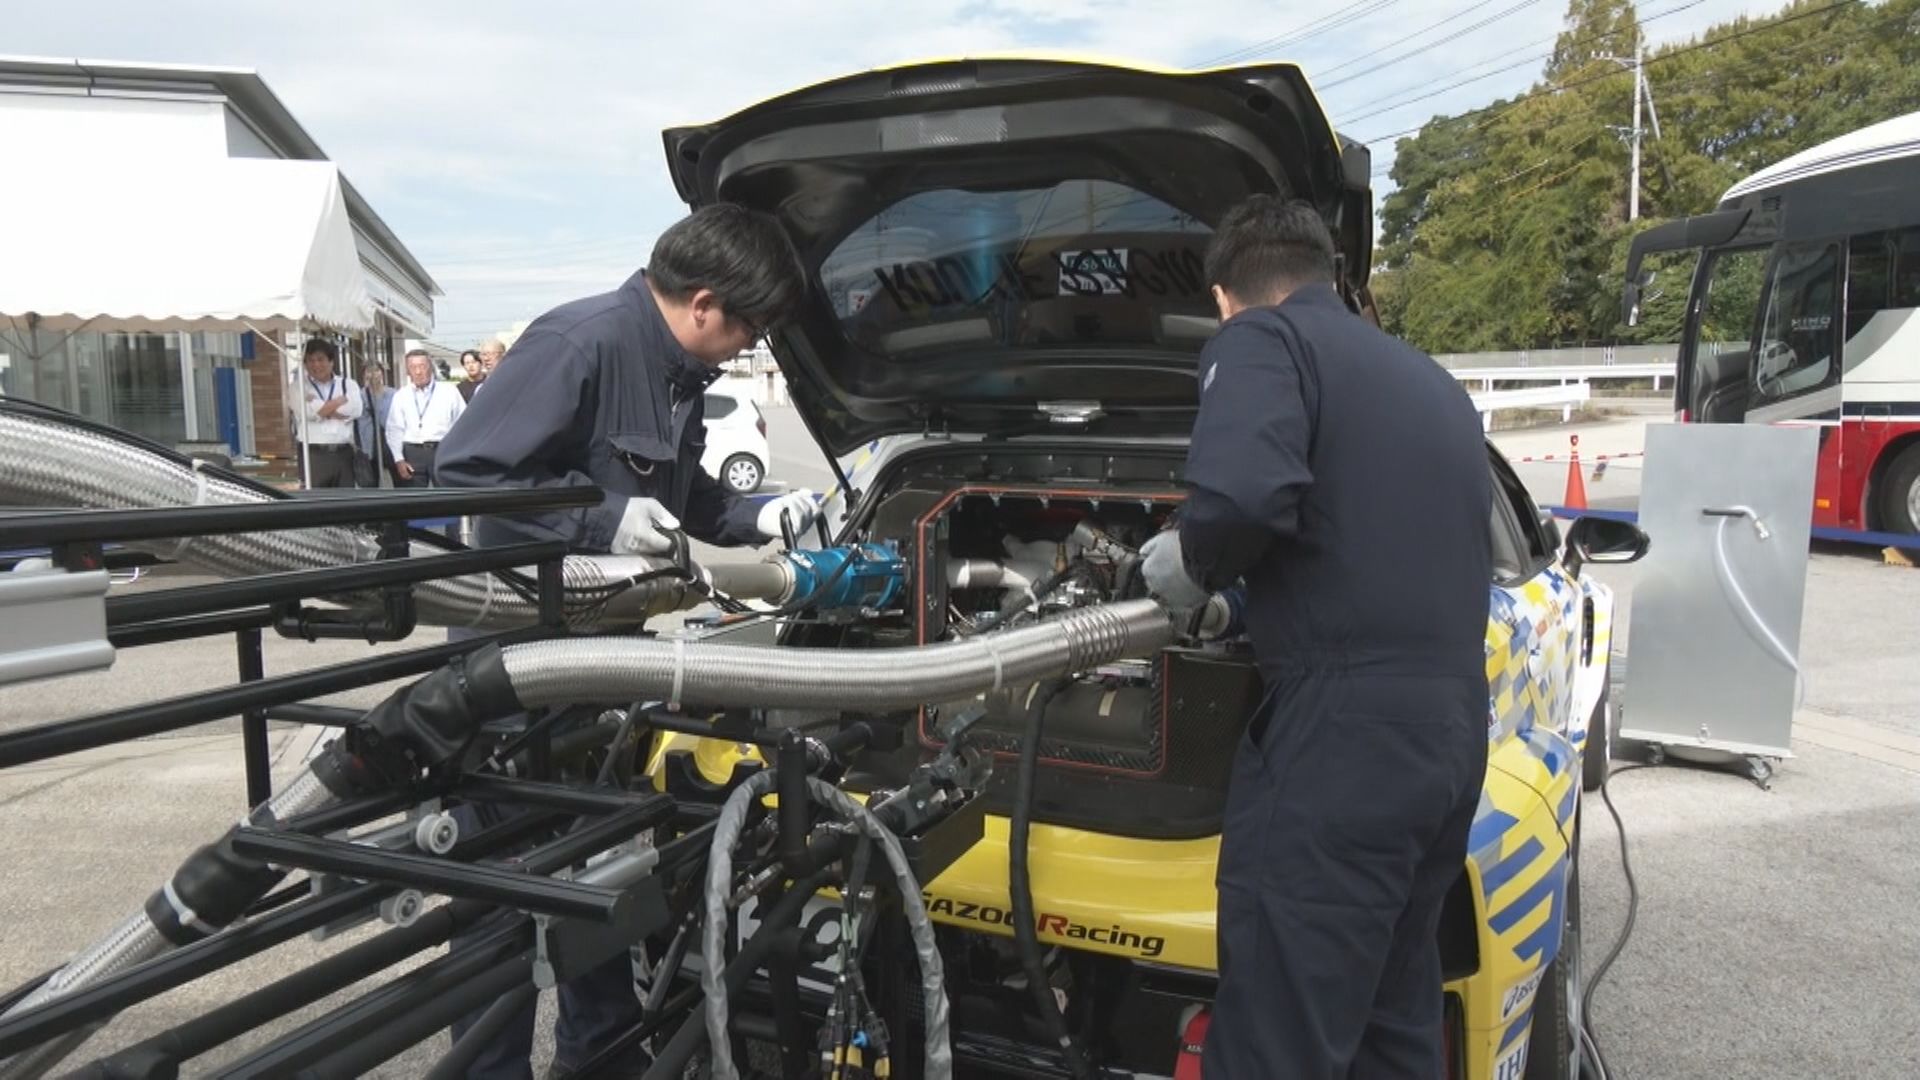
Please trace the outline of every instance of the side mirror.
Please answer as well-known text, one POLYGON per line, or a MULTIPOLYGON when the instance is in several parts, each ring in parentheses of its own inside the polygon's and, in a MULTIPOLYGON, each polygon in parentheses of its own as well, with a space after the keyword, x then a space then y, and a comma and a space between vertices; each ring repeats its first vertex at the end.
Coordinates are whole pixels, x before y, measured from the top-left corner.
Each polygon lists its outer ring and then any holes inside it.
POLYGON ((1563 545, 1563 537, 1557 520, 1549 509, 1543 506, 1536 506, 1537 519, 1541 528, 1548 538, 1550 550, 1559 551, 1563 545))
POLYGON ((1621 564, 1634 562, 1645 556, 1650 546, 1650 538, 1636 524, 1605 518, 1581 517, 1574 522, 1567 533, 1565 562, 1569 572, 1577 576, 1582 566, 1588 563, 1603 564, 1621 564))

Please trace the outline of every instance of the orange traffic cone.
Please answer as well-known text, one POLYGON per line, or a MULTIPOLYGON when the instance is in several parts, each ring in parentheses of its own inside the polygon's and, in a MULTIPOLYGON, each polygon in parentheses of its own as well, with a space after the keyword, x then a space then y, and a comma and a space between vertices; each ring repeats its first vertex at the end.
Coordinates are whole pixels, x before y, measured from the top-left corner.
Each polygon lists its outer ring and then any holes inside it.
POLYGON ((1572 456, 1569 462, 1566 487, 1563 503, 1566 508, 1577 510, 1587 509, 1587 500, 1577 451, 1578 435, 1571 435, 1572 456))

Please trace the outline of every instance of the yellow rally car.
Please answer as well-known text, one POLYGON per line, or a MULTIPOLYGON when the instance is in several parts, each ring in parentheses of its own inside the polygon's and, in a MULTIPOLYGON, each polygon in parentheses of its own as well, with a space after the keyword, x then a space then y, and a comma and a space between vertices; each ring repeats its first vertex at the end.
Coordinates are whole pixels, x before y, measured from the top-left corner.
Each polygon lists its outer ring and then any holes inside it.
MULTIPOLYGON (((811 86, 712 124, 666 132, 667 157, 680 195, 692 206, 732 200, 775 213, 795 237, 813 279, 806 310, 773 341, 793 401, 843 477, 825 503, 835 543, 880 545, 907 563, 906 594, 849 617, 790 622, 779 639, 789 647, 851 649, 931 642, 1139 592, 1136 549, 1181 503, 1180 469, 1196 403, 1195 358, 1216 324, 1201 264, 1211 222, 1251 192, 1287 192, 1316 204, 1337 237, 1342 294, 1370 314, 1367 286, 1372 235, 1368 149, 1334 133, 1300 70, 1286 63, 1184 74, 1059 60, 997 59, 908 65, 811 86)), ((978 720, 973 733, 1009 759, 1038 702, 1046 721, 1029 854, 1038 934, 1071 1030, 1109 1076, 1190 1076, 1215 972, 1215 865, 1225 781, 1260 684, 1227 599, 1198 636, 1149 660, 1111 665, 1056 687, 1011 686, 974 702, 927 702, 897 750, 869 752, 846 781, 853 790, 886 789, 941 746, 956 717, 978 720)), ((1578 902, 1572 853, 1582 781, 1593 787, 1606 769, 1610 592, 1579 572, 1582 559, 1628 560, 1646 549, 1632 526, 1585 520, 1563 540, 1498 454, 1488 448, 1496 489, 1487 640, 1490 764, 1467 858, 1441 924, 1451 1076, 1489 1080, 1577 1075, 1578 902)), ((1007 817, 1013 769, 1002 766, 986 796, 985 837, 924 887, 941 934, 960 1075, 1064 1076, 1012 956, 1007 817)), ((742 748, 671 735, 653 758, 658 770, 723 782, 742 748)), ((872 974, 900 1004, 914 981, 872 974)), ((831 941, 839 926, 829 911, 805 924, 831 941)), ((1408 521, 1407 558, 1419 559, 1419 521, 1408 521)), ((807 982, 822 987, 834 974, 822 965, 807 982)), ((896 1072, 918 1059, 895 1049, 896 1072)))

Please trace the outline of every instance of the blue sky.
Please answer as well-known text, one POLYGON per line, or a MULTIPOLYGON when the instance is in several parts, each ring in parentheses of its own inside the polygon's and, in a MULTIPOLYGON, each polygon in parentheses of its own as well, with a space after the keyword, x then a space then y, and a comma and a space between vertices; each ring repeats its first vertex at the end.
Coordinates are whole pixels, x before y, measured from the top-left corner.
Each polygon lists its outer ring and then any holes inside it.
MULTIPOLYGON (((1342 132, 1370 140, 1518 92, 1533 83, 1565 13, 1565 0, 1327 0, 1307 6, 1236 0, 1114 0, 862 2, 655 4, 579 0, 297 4, 197 0, 52 3, 0 0, 6 53, 256 68, 442 285, 435 340, 461 348, 563 301, 612 288, 644 262, 655 233, 684 212, 663 170, 660 131, 667 126, 712 119, 787 89, 848 72, 905 60, 1030 49, 1064 50, 1185 67, 1226 58, 1301 62, 1342 132), (1397 108, 1396 102, 1467 80, 1467 84, 1397 108)), ((1716 21, 1777 10, 1779 0, 1639 0, 1650 42, 1687 38, 1716 21)), ((1392 142, 1374 144, 1376 171, 1391 163, 1392 142)))

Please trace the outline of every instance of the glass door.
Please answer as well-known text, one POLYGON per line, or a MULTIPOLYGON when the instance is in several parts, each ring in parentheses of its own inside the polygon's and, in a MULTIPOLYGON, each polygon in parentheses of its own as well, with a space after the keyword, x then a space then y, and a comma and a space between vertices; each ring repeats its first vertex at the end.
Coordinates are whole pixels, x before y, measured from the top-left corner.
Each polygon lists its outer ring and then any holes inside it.
POLYGON ((183 382, 178 344, 174 334, 110 333, 101 335, 111 399, 111 422, 116 426, 170 446, 186 440, 185 407, 186 388, 183 382))

